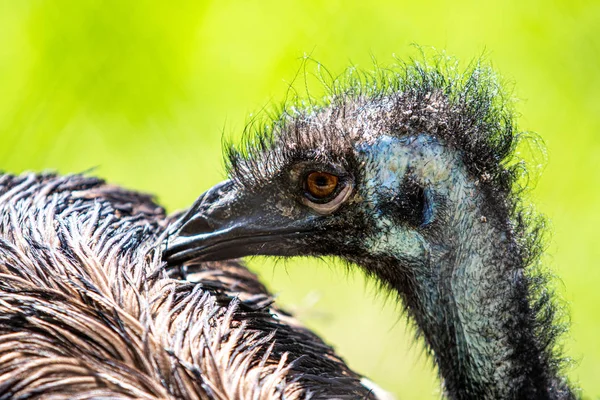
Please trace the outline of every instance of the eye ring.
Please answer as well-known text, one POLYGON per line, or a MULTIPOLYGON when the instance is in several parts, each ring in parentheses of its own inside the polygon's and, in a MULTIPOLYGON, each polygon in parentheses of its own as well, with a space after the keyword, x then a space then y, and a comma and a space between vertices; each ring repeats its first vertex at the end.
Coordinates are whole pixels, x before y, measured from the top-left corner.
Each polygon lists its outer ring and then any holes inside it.
POLYGON ((319 214, 326 215, 336 211, 349 197, 352 192, 353 187, 349 180, 327 172, 321 171, 310 171, 304 176, 303 183, 304 195, 302 199, 303 203, 311 208, 319 214))

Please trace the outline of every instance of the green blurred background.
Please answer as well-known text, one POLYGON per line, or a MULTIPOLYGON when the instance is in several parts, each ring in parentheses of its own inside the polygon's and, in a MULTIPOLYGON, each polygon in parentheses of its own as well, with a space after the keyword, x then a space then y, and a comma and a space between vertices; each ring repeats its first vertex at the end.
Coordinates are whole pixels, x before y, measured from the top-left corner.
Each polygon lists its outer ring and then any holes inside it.
MULTIPOLYGON (((600 234, 600 58, 600 1, 447 1, 417 2, 389 1, 155 1, 52 1, 0 0, 0 169, 12 172, 51 169, 66 173, 96 168, 93 173, 128 187, 154 193, 170 211, 186 207, 204 190, 224 177, 221 153, 221 134, 237 137, 253 112, 284 99, 288 85, 302 64, 301 58, 306 52, 337 74, 350 64, 369 67, 373 56, 382 64, 417 53, 410 43, 442 49, 466 62, 485 53, 508 82, 516 85, 521 128, 538 132, 546 143, 549 161, 531 197, 552 221, 553 237, 545 260, 557 271, 559 291, 570 307, 572 328, 564 343, 567 354, 576 361, 568 373, 588 397, 600 396, 600 291, 600 234)), ((439 381, 396 307, 357 274, 348 273, 334 263, 300 261, 274 264, 268 260, 255 260, 250 265, 279 297, 279 301, 325 338, 357 370, 403 399, 440 398, 439 381)))

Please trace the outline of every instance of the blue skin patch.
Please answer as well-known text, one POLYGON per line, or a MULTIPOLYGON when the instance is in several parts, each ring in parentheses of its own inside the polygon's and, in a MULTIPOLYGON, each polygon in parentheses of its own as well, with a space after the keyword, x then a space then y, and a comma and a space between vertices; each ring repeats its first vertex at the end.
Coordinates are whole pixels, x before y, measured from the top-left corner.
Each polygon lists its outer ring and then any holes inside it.
POLYGON ((380 202, 374 201, 368 202, 367 206, 370 210, 374 224, 377 228, 377 234, 366 241, 365 245, 370 253, 398 257, 408 260, 412 260, 416 263, 420 260, 428 259, 429 245, 418 231, 397 223, 395 216, 381 209, 381 202, 392 202, 397 201, 398 192, 405 180, 407 172, 422 174, 424 189, 425 201, 423 213, 423 225, 431 224, 435 217, 435 205, 433 193, 427 186, 428 180, 424 174, 432 170, 434 178, 441 174, 435 170, 443 170, 442 176, 447 173, 445 164, 434 169, 426 164, 431 160, 442 160, 444 149, 437 139, 427 135, 412 136, 399 138, 387 135, 378 137, 374 142, 359 144, 356 148, 360 158, 364 160, 365 185, 360 197, 368 199, 380 199, 380 202))
MULTIPOLYGON (((374 198, 370 195, 386 190, 394 194, 401 186, 407 173, 411 167, 409 160, 416 164, 426 158, 430 160, 440 159, 445 149, 437 138, 424 134, 399 138, 387 135, 382 136, 372 143, 362 143, 355 147, 360 156, 365 159, 371 168, 364 168, 368 175, 365 177, 369 198, 374 198), (415 160, 415 153, 419 156, 415 160), (368 171, 375 171, 370 175, 368 171)), ((423 226, 430 224, 435 216, 435 205, 433 193, 427 185, 424 189, 425 202, 423 212, 423 226)))

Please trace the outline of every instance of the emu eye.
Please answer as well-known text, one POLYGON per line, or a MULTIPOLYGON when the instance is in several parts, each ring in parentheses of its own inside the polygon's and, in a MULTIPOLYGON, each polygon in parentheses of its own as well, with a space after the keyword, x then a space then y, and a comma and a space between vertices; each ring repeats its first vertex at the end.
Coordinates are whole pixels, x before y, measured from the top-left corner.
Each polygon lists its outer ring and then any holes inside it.
POLYGON ((310 172, 305 179, 305 189, 310 196, 317 200, 324 200, 335 192, 338 184, 339 178, 335 175, 324 172, 310 172))
POLYGON ((352 183, 347 179, 341 178, 336 175, 330 173, 319 171, 313 171, 305 175, 303 182, 304 195, 302 202, 318 213, 322 215, 330 214, 339 208, 349 197, 352 191, 352 183))

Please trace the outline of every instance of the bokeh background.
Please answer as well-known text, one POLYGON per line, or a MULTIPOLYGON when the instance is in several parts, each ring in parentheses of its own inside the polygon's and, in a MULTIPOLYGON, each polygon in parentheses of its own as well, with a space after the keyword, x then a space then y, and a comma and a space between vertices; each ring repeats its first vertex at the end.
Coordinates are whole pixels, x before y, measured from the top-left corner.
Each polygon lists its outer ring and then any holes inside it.
MULTIPOLYGON (((548 161, 530 197, 550 219, 553 233, 545 260, 558 274, 557 289, 570 308, 572 327, 564 342, 565 352, 576 361, 568 373, 590 399, 600 395, 600 233, 600 1, 593 1, 396 1, 226 1, 82 1, 0 0, 0 169, 11 172, 50 170, 80 172, 95 167, 94 173, 115 183, 152 193, 171 211, 189 206, 198 194, 224 177, 221 149, 222 135, 238 137, 253 112, 281 101, 307 53, 337 74, 351 64, 370 68, 373 57, 383 64, 416 55, 411 43, 434 47, 467 62, 484 53, 509 84, 514 84, 521 129, 538 132, 546 144, 548 161)), ((334 263, 295 261, 275 265, 269 260, 251 261, 251 266, 279 297, 279 301, 336 347, 352 367, 403 399, 440 398, 437 376, 397 309, 358 274, 348 273, 334 263)))

